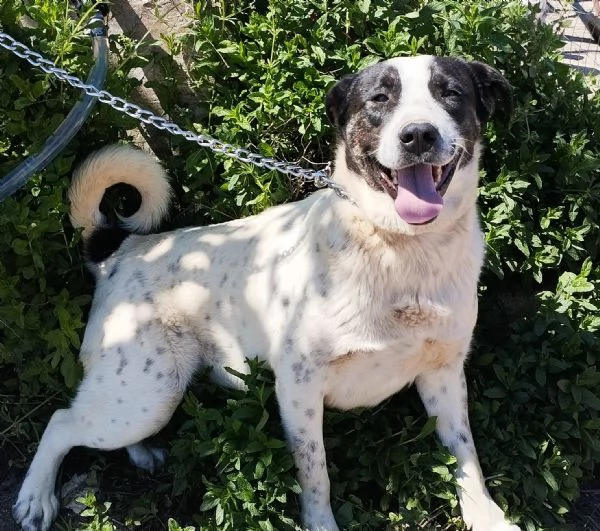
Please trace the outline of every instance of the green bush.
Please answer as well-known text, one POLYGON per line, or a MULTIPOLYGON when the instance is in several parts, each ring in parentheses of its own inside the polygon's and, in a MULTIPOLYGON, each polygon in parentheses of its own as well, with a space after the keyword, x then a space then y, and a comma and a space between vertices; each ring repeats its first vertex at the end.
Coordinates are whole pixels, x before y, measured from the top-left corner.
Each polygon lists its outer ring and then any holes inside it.
MULTIPOLYGON (((153 83, 166 110, 182 125, 271 156, 304 163, 324 163, 331 157, 332 135, 323 110, 324 93, 338 77, 386 57, 419 53, 452 54, 485 61, 502 70, 514 87, 514 114, 501 110, 487 128, 480 201, 488 249, 480 296, 480 318, 468 372, 472 423, 480 458, 493 495, 525 529, 559 529, 583 480, 591 476, 600 458, 599 329, 600 94, 590 92, 587 79, 560 61, 560 42, 550 26, 539 26, 519 1, 464 1, 236 0, 229 2, 195 1, 195 17, 188 33, 166 38, 172 49, 183 53, 197 98, 197 111, 179 103, 173 88, 180 80, 165 60, 163 81, 153 83)), ((13 199, 0 203, 0 423, 0 445, 15 465, 27 462, 52 409, 66 401, 80 377, 77 352, 93 287, 83 268, 77 240, 66 215, 66 191, 75 157, 98 146, 125 138, 134 121, 100 105, 65 152, 13 199)), ((91 452, 90 459, 112 505, 87 498, 90 528, 110 528, 111 516, 146 529, 159 528, 169 518, 204 529, 293 529, 298 513, 292 460, 284 445, 269 371, 255 366, 247 394, 222 391, 201 378, 168 428, 171 445, 170 466, 154 478, 154 490, 123 494, 120 484, 140 482, 137 471, 111 469, 108 458, 91 452)), ((334 510, 340 523, 350 529, 456 529, 461 527, 451 474, 454 460, 435 438, 415 393, 408 389, 372 411, 327 412, 325 426, 334 510)), ((169 137, 170 156, 163 160, 174 176, 177 214, 207 223, 250 214, 306 193, 310 188, 272 172, 262 172, 169 137)), ((76 92, 4 51, 0 53, 0 175, 38 148, 78 98, 76 92)), ((92 63, 88 40, 60 2, 6 0, 0 7, 0 24, 4 30, 82 76, 92 63), (38 25, 26 30, 17 23, 27 13, 38 25)), ((126 76, 130 69, 151 60, 139 56, 136 43, 122 37, 110 39, 114 58, 107 89, 127 98, 136 82, 126 76)), ((168 529, 181 529, 172 519, 168 529)))

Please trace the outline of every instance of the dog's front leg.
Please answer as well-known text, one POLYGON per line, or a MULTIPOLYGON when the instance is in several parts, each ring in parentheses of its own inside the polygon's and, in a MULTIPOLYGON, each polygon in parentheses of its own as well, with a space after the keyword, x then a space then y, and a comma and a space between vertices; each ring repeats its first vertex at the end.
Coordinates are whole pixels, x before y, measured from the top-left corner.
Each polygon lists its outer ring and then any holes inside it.
POLYGON ((519 531, 519 527, 506 522, 503 512, 492 499, 486 489, 478 460, 468 419, 467 400, 467 389, 463 366, 463 358, 444 367, 421 374, 416 381, 418 391, 429 415, 437 417, 437 432, 443 444, 447 446, 457 459, 456 479, 459 486, 458 492, 463 518, 468 526, 474 531, 519 531))
POLYGON ((286 358, 282 360, 276 372, 276 389, 282 420, 288 443, 298 470, 298 478, 302 491, 300 495, 302 513, 303 529, 311 531, 339 531, 331 509, 329 495, 329 482, 323 438, 323 372, 308 356, 302 355, 298 357, 288 351, 286 358))

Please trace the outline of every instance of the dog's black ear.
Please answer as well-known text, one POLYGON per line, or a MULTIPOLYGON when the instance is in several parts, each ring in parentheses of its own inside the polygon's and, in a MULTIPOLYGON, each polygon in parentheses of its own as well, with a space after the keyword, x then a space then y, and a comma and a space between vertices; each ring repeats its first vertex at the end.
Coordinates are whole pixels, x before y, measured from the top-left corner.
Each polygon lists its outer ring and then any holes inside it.
POLYGON ((512 90, 508 81, 495 69, 483 63, 476 61, 469 62, 469 64, 477 91, 478 100, 477 107, 477 115, 482 123, 487 121, 495 110, 501 109, 509 115, 512 111, 512 90))
POLYGON ((348 96, 351 88, 358 74, 351 74, 346 76, 345 76, 330 89, 326 97, 326 113, 331 123, 339 130, 341 129, 346 122, 348 106, 348 96))

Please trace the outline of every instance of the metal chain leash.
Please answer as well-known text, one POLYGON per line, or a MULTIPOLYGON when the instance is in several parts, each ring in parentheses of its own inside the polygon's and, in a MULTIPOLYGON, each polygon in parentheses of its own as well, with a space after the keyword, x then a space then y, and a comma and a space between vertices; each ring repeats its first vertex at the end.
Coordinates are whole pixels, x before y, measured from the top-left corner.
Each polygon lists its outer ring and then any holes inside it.
POLYGON ((0 32, 0 46, 17 56, 26 60, 32 65, 81 90, 118 111, 161 130, 165 130, 174 135, 180 136, 201 146, 239 161, 252 164, 257 167, 280 172, 286 175, 313 182, 317 187, 330 187, 339 198, 355 203, 341 186, 329 177, 329 171, 305 169, 295 164, 276 160, 218 140, 208 136, 199 134, 183 129, 176 124, 145 109, 86 83, 77 77, 58 67, 52 62, 4 32, 0 32))

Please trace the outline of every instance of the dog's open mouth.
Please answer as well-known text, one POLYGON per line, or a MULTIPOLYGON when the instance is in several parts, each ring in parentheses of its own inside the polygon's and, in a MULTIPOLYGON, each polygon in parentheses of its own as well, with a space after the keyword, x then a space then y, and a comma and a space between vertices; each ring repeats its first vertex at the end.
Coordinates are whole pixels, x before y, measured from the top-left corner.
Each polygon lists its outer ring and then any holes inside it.
POLYGON ((408 223, 413 224, 422 224, 430 222, 438 216, 444 206, 443 197, 453 177, 458 164, 462 155, 462 150, 459 150, 451 161, 443 166, 421 163, 399 169, 389 169, 377 163, 379 181, 384 190, 393 198, 398 215, 408 223))

